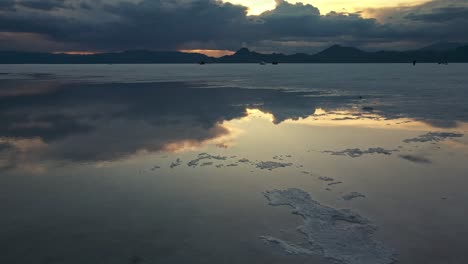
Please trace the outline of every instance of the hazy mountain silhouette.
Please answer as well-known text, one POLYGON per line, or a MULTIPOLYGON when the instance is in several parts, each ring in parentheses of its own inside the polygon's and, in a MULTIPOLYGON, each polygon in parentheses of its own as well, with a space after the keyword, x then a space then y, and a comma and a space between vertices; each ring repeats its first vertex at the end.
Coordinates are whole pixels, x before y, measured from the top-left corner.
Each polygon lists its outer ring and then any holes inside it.
POLYGON ((158 51, 136 50, 114 53, 102 53, 90 55, 75 55, 65 54, 43 53, 8 51, 0 52, 0 64, 24 64, 28 63, 65 64, 109 64, 118 63, 122 64, 127 63, 191 63, 203 61, 210 61, 213 59, 203 54, 193 53, 186 53, 174 51, 158 51))
POLYGON ((458 43, 454 42, 438 42, 422 48, 421 50, 426 51, 437 51, 441 52, 454 50, 467 44, 458 43))
POLYGON ((269 63, 275 62, 284 63, 407 63, 415 60, 421 63, 456 62, 468 62, 468 45, 461 45, 454 43, 437 43, 418 50, 404 51, 383 51, 371 52, 365 51, 352 47, 346 47, 338 45, 334 45, 318 53, 312 55, 301 53, 291 55, 287 55, 278 53, 264 54, 252 51, 246 48, 242 48, 232 55, 224 56, 220 58, 215 58, 196 53, 186 53, 174 51, 157 51, 137 50, 114 53, 104 53, 89 55, 79 55, 44 53, 9 51, 0 52, 0 64, 80 64, 104 64, 143 63, 197 63, 201 62, 214 63, 258 63, 263 61, 269 63))

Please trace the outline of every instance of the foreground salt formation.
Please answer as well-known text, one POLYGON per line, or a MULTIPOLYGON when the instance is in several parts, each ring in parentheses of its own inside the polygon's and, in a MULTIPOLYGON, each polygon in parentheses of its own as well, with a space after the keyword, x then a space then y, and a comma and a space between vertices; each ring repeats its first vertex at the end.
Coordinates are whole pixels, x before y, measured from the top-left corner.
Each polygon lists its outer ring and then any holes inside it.
POLYGON ((319 180, 323 181, 328 182, 334 181, 334 179, 330 177, 322 176, 321 177, 320 175, 319 180))
POLYGON ((304 220, 304 224, 297 229, 306 236, 307 243, 304 245, 298 245, 293 243, 269 236, 262 236, 261 239, 270 244, 278 246, 290 254, 308 254, 321 255, 337 263, 344 264, 385 264, 396 263, 394 251, 386 247, 372 238, 372 234, 376 231, 376 227, 371 224, 369 220, 349 210, 343 209, 340 210, 322 205, 312 199, 308 193, 299 189, 290 189, 286 190, 276 190, 264 192, 264 196, 269 200, 270 205, 276 206, 285 205, 294 208, 293 213, 302 216, 304 220))
MULTIPOLYGON (((213 160, 224 161, 228 158, 227 157, 221 156, 211 155, 207 153, 200 153, 197 158, 188 162, 187 166, 192 167, 196 167, 199 165, 200 161, 207 160, 213 160)), ((203 165, 202 163, 202 166, 206 166, 208 165, 203 165)))
POLYGON ((256 168, 262 169, 262 170, 266 169, 271 171, 271 170, 279 168, 289 167, 293 165, 292 163, 286 163, 270 161, 263 161, 256 164, 256 168))
POLYGON ((446 139, 459 138, 463 137, 465 135, 460 133, 442 132, 429 132, 429 133, 413 138, 403 140, 403 142, 407 143, 420 142, 438 142, 446 139))
POLYGON ((330 153, 331 155, 335 155, 348 156, 354 158, 360 157, 367 154, 378 154, 391 155, 394 151, 398 151, 396 150, 389 150, 379 147, 375 148, 370 148, 366 150, 362 150, 358 148, 342 150, 343 151, 323 151, 323 153, 330 153))
POLYGON ((358 198, 363 198, 367 197, 363 194, 356 192, 353 192, 346 194, 342 196, 343 200, 348 201, 358 198))
POLYGON ((176 161, 172 162, 170 166, 171 170, 172 169, 181 165, 182 162, 180 158, 177 158, 176 161))

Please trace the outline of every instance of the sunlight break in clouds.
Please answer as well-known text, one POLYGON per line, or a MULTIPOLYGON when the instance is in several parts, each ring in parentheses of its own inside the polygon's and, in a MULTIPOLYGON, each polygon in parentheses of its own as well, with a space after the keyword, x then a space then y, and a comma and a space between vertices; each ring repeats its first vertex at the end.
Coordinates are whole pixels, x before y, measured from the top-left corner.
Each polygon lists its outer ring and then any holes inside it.
MULTIPOLYGON (((410 6, 427 2, 430 0, 400 0, 396 1, 376 0, 350 1, 352 0, 304 0, 300 1, 290 0, 286 2, 292 3, 301 2, 305 4, 310 4, 320 9, 321 13, 326 14, 332 11, 341 12, 356 12, 371 8, 393 7, 400 6, 410 6)), ((257 15, 265 11, 273 9, 276 5, 276 2, 280 2, 283 0, 227 0, 223 2, 229 2, 243 5, 249 7, 249 15, 257 15)))
POLYGON ((234 54, 234 51, 228 50, 218 50, 200 49, 187 50, 183 49, 185 50, 179 50, 180 52, 193 53, 198 53, 206 55, 212 57, 221 57, 226 55, 230 55, 234 54))

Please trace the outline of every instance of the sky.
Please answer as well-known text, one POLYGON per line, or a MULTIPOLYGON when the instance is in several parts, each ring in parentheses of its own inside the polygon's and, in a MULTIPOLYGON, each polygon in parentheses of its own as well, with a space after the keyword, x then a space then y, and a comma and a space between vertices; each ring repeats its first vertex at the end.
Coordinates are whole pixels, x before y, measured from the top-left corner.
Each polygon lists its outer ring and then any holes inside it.
MULTIPOLYGON (((431 1, 429 0, 399 0, 395 1, 383 0, 362 0, 358 1, 342 0, 305 0, 301 3, 309 4, 313 5, 320 9, 324 13, 328 13, 332 11, 338 11, 355 12, 371 8, 395 7, 398 6, 412 6, 431 1)), ((233 0, 229 1, 223 1, 232 3, 239 4, 249 7, 249 14, 254 15, 258 15, 265 11, 269 10, 274 9, 276 5, 276 1, 268 0, 233 0)), ((291 3, 295 3, 297 1, 290 1, 291 3)))
POLYGON ((289 54, 299 52, 313 53, 335 44, 357 47, 366 50, 401 50, 418 48, 437 42, 468 43, 468 0, 364 0, 360 1, 340 0, 304 0, 300 2, 281 0, 234 0, 230 1, 210 0, 0 0, 0 50, 44 51, 49 52, 102 52, 140 49, 157 50, 207 50, 213 54, 223 54, 245 47, 262 52, 280 52, 289 54))

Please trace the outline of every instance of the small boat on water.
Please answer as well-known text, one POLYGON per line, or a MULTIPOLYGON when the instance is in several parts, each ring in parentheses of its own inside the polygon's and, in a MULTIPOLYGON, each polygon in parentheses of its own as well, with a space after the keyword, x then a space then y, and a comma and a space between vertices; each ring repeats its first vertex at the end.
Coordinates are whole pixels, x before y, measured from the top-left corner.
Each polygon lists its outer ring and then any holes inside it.
POLYGON ((272 63, 273 65, 277 65, 280 64, 276 61, 273 61, 272 63))
POLYGON ((262 61, 258 64, 262 65, 266 65, 266 62, 264 61, 262 61))
POLYGON ((200 61, 199 64, 201 65, 205 65, 206 64, 205 61, 200 61))

